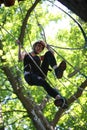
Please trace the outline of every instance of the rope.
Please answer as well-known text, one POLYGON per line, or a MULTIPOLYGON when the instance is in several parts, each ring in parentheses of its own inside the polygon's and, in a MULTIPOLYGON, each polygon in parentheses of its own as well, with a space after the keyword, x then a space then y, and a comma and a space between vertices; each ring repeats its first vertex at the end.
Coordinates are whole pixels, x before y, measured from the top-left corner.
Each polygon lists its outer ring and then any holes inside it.
MULTIPOLYGON (((34 8, 35 19, 36 17, 36 22, 40 30, 41 28, 42 32, 40 32, 40 33, 42 37, 42 40, 43 38, 46 44, 46 38, 44 30, 42 25, 39 23, 37 14, 36 13, 35 9, 34 8)), ((33 4, 32 0, 31 0, 31 4, 33 4)))
POLYGON ((0 26, 0 27, 4 29, 9 35, 11 35, 12 38, 16 40, 17 40, 12 34, 1 25, 0 26))
POLYGON ((59 49, 63 49, 66 50, 64 49, 69 50, 82 50, 86 47, 73 48, 68 48, 62 47, 51 45, 49 46, 54 47, 59 49))
POLYGON ((37 24, 42 31, 40 34, 41 34, 42 38, 42 40, 43 38, 46 44, 46 39, 45 32, 43 26, 39 23, 36 12, 35 13, 35 9, 34 12, 37 24))
MULTIPOLYGON (((46 39, 45 32, 43 26, 39 23, 37 14, 36 13, 35 9, 34 8, 35 19, 36 17, 36 22, 40 30, 41 28, 42 32, 40 32, 40 33, 42 37, 42 38, 45 42, 46 44, 46 39)), ((33 4, 32 0, 31 1, 32 5, 33 4)))

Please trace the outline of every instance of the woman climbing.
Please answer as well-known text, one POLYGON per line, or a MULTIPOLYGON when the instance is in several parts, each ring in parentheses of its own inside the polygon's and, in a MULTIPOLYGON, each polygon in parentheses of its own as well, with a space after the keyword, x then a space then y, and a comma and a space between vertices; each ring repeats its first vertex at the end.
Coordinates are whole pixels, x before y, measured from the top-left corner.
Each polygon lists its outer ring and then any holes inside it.
POLYGON ((41 40, 42 41, 38 41, 33 44, 32 51, 29 53, 22 53, 21 50, 21 46, 19 42, 19 56, 18 56, 20 61, 23 60, 24 64, 24 76, 25 80, 29 85, 33 85, 42 86, 46 91, 49 95, 55 99, 54 104, 57 106, 59 106, 63 108, 63 109, 67 108, 67 102, 65 98, 60 96, 59 92, 54 88, 52 87, 51 86, 46 80, 47 74, 49 70, 49 66, 54 69, 55 74, 57 78, 62 78, 64 70, 66 69, 66 65, 65 61, 62 61, 59 65, 58 67, 52 50, 51 51, 49 45, 45 46, 45 42, 41 40), (38 56, 38 54, 39 54, 45 49, 43 48, 47 48, 48 50, 45 54, 44 56, 38 56))

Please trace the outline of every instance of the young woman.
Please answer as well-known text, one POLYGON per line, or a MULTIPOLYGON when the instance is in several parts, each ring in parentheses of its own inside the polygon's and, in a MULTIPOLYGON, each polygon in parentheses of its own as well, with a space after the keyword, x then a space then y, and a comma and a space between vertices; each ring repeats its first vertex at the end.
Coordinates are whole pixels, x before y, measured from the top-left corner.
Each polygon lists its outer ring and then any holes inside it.
POLYGON ((38 41, 33 44, 32 52, 28 53, 21 53, 21 46, 19 43, 19 60, 23 60, 24 64, 24 77, 26 81, 29 85, 33 85, 42 86, 46 91, 49 95, 55 99, 54 104, 57 106, 59 106, 63 108, 67 108, 67 102, 65 98, 61 97, 56 89, 52 87, 51 86, 45 79, 47 75, 49 68, 49 66, 54 69, 56 77, 58 78, 62 78, 64 70, 66 69, 66 65, 65 61, 62 61, 58 67, 53 53, 49 46, 46 47, 45 44, 46 43, 42 41, 38 41), (44 56, 38 56, 38 54, 39 54, 45 49, 43 48, 47 48, 48 50, 45 54, 44 56))

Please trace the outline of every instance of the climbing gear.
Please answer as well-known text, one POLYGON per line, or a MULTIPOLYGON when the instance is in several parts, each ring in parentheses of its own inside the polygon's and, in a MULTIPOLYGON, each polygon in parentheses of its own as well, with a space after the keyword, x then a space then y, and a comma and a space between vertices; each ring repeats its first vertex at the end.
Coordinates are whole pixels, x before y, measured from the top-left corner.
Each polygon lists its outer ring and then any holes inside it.
POLYGON ((55 70, 55 73, 56 77, 60 79, 61 78, 62 78, 64 70, 66 69, 66 62, 64 61, 63 60, 55 70))

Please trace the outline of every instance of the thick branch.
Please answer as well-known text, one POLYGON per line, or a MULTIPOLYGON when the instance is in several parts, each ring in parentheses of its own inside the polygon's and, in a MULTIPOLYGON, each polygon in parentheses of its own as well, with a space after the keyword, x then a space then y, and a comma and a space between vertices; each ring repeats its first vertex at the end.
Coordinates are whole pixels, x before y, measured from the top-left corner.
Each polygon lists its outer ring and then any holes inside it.
POLYGON ((87 86, 87 78, 78 88, 76 92, 77 93, 75 93, 68 99, 68 103, 69 105, 79 98, 82 94, 84 90, 87 86))

